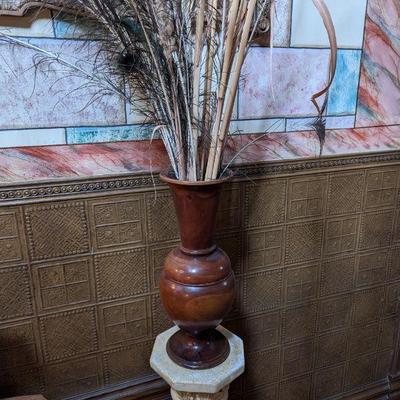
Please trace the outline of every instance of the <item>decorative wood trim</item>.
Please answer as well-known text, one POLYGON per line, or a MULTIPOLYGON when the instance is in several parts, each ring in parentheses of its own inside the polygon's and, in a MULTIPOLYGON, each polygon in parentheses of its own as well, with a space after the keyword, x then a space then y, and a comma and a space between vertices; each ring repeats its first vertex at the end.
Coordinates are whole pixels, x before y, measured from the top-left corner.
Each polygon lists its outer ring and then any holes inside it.
POLYGON ((366 154, 356 154, 341 156, 336 156, 292 161, 272 162, 258 163, 241 166, 234 169, 236 176, 257 177, 267 175, 288 174, 296 172, 305 172, 310 170, 314 173, 316 169, 327 170, 339 167, 351 167, 351 168, 364 166, 366 164, 396 162, 400 161, 400 152, 396 151, 397 152, 385 152, 366 154))
MULTIPOLYGON (((170 400, 169 389, 168 385, 160 378, 155 375, 140 382, 136 381, 123 384, 73 397, 69 400, 170 400)), ((331 399, 333 400, 385 400, 389 399, 394 400, 400 398, 400 376, 392 385, 385 379, 361 391, 354 391, 345 395, 340 395, 331 399)))
POLYGON ((161 378, 154 374, 151 376, 138 381, 139 380, 132 381, 91 392, 72 397, 70 400, 170 400, 169 391, 169 386, 161 378))
POLYGON ((393 374, 390 378, 390 383, 391 389, 389 399, 390 397, 391 400, 400 399, 400 376, 393 376, 393 374))
MULTIPOLYGON (((6 183, 0 184, 0 204, 32 201, 47 199, 55 199, 61 197, 83 195, 87 196, 92 194, 149 189, 162 185, 157 174, 151 175, 146 174, 125 174, 88 178, 52 179, 34 182, 6 183)), ((400 162, 400 152, 396 152, 328 157, 313 159, 290 161, 254 163, 233 168, 236 179, 241 180, 260 178, 268 176, 283 176, 298 173, 313 173, 317 170, 324 172, 338 168, 346 168, 353 169, 367 165, 372 167, 383 164, 396 163, 400 162)))
POLYGON ((395 339, 395 344, 393 358, 391 368, 391 382, 396 385, 396 387, 400 395, 400 314, 398 313, 397 312, 396 321, 396 331, 394 341, 395 339))
POLYGON ((363 389, 364 390, 350 392, 345 395, 341 395, 336 397, 333 397, 332 400, 386 400, 387 396, 391 394, 391 388, 388 379, 385 379, 373 385, 363 389))
POLYGON ((31 10, 37 8, 45 8, 58 10, 62 9, 66 12, 79 12, 79 7, 77 4, 76 0, 44 0, 40 1, 28 0, 0 0, 0 16, 4 15, 11 16, 22 16, 31 10))

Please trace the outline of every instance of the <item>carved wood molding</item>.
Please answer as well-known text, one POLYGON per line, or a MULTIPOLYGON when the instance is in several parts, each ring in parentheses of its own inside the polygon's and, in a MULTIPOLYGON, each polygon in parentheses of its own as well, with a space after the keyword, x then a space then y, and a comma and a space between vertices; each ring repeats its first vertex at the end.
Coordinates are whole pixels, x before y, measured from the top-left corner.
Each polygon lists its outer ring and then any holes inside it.
POLYGON ((26 14, 29 10, 37 8, 45 8, 59 10, 63 9, 67 12, 79 12, 79 7, 76 0, 44 0, 40 1, 26 0, 0 0, 0 16, 4 15, 11 16, 22 16, 26 14))
MULTIPOLYGON (((62 197, 77 196, 90 196, 100 193, 134 191, 147 189, 152 190, 161 183, 157 174, 152 175, 145 173, 130 174, 116 174, 108 176, 85 178, 51 178, 34 182, 4 183, 0 184, 0 204, 17 204, 21 202, 33 202, 62 197)), ((237 180, 244 180, 262 178, 268 176, 291 176, 297 173, 313 173, 317 171, 324 172, 334 171, 338 169, 353 169, 365 166, 372 167, 394 164, 398 164, 400 160, 400 152, 386 152, 366 154, 356 154, 345 156, 335 156, 318 159, 312 159, 276 162, 263 162, 233 167, 234 174, 237 180)))

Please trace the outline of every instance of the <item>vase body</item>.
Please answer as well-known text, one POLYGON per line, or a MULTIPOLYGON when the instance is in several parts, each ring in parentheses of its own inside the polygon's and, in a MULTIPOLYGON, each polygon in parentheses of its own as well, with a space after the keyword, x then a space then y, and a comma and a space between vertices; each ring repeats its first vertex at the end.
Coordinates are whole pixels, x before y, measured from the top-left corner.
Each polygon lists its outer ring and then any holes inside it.
POLYGON ((167 345, 167 350, 171 359, 181 366, 194 369, 204 369, 214 367, 225 361, 229 354, 229 344, 225 337, 215 329, 222 321, 231 308, 234 300, 235 288, 235 281, 229 258, 224 251, 216 246, 213 239, 215 221, 219 200, 219 195, 224 181, 200 182, 195 183, 174 180, 161 175, 162 180, 168 183, 172 192, 181 236, 181 245, 172 251, 166 258, 160 281, 160 292, 163 305, 168 315, 180 329, 170 340, 167 345))

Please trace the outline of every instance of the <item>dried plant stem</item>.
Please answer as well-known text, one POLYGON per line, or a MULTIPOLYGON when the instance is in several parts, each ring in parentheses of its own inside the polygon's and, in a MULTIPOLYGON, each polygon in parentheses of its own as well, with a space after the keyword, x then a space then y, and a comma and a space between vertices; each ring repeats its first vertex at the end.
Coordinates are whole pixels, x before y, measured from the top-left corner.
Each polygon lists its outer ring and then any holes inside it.
POLYGON ((185 163, 182 140, 181 131, 179 128, 179 121, 177 121, 177 113, 174 114, 171 109, 166 87, 159 63, 156 57, 154 52, 153 45, 149 37, 148 33, 138 10, 137 6, 133 1, 133 5, 136 11, 138 16, 138 20, 142 28, 143 33, 148 46, 149 51, 155 67, 163 95, 165 98, 165 103, 167 107, 167 117, 172 125, 177 141, 178 153, 178 165, 176 169, 179 174, 178 179, 186 179, 186 174, 185 163))
POLYGON ((215 159, 209 160, 210 169, 206 178, 212 180, 217 178, 221 163, 222 151, 228 131, 231 119, 241 72, 249 43, 248 40, 251 30, 251 26, 255 9, 257 4, 257 0, 250 0, 247 7, 247 12, 242 12, 246 17, 238 52, 234 61, 234 68, 229 80, 228 86, 226 92, 226 96, 222 119, 217 138, 216 150, 212 155, 215 159))
POLYGON ((319 105, 316 100, 320 97, 327 93, 329 89, 333 82, 335 76, 337 61, 337 41, 336 34, 333 22, 328 8, 323 0, 313 0, 313 2, 320 14, 323 20, 325 27, 327 31, 330 43, 331 49, 330 67, 329 74, 329 81, 327 85, 324 89, 313 95, 311 100, 321 116, 324 112, 327 105, 327 97, 325 100, 322 109, 319 105))
POLYGON ((212 110, 212 97, 213 93, 212 89, 215 63, 215 59, 217 54, 217 44, 216 40, 218 13, 218 0, 213 0, 209 7, 208 11, 210 15, 210 26, 209 35, 207 39, 207 48, 206 65, 204 85, 204 94, 203 117, 202 147, 200 155, 200 169, 199 173, 200 179, 204 179, 204 173, 205 165, 209 148, 209 127, 212 120, 211 116, 212 110))
POLYGON ((193 161, 194 171, 193 170, 195 176, 190 176, 191 180, 197 180, 196 172, 197 168, 197 153, 199 132, 200 110, 200 85, 201 67, 201 63, 203 44, 203 35, 205 18, 206 0, 201 0, 197 10, 196 27, 194 60, 193 83, 193 102, 192 106, 193 114, 193 118, 195 126, 193 130, 192 139, 192 144, 195 157, 193 161))
POLYGON ((215 156, 217 149, 217 143, 220 126, 221 118, 223 112, 225 96, 230 72, 232 65, 232 55, 234 51, 234 43, 235 37, 234 37, 237 15, 242 2, 239 0, 232 0, 231 6, 229 11, 227 32, 226 39, 224 43, 223 63, 217 101, 217 107, 214 125, 211 134, 211 142, 209 155, 207 165, 205 180, 211 180, 215 160, 215 156))
POLYGON ((214 64, 216 53, 216 44, 215 39, 218 14, 217 5, 218 7, 218 0, 213 0, 213 2, 210 6, 211 22, 211 26, 208 41, 207 56, 207 60, 205 78, 205 88, 204 92, 206 96, 205 100, 204 117, 205 121, 204 125, 207 126, 210 120, 210 105, 211 107, 210 100, 212 88, 212 79, 214 64))

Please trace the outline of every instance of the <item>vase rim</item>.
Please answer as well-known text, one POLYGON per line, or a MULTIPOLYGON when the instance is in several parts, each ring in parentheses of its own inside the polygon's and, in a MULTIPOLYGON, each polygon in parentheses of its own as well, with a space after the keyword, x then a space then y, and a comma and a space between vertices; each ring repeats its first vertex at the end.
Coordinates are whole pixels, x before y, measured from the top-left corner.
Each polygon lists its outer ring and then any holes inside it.
POLYGON ((223 178, 219 178, 214 180, 205 181, 205 180, 192 181, 184 180, 180 180, 175 178, 171 178, 166 172, 161 172, 160 175, 160 180, 165 183, 177 185, 188 186, 207 186, 218 185, 222 183, 224 183, 228 181, 232 178, 233 174, 231 170, 228 170, 226 174, 223 178))

